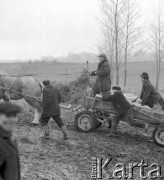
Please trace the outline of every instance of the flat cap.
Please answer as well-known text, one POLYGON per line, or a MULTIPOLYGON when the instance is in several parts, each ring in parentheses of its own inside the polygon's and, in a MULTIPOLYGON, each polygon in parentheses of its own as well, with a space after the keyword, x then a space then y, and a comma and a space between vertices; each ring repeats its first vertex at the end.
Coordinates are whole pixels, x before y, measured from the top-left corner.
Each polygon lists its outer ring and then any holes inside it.
POLYGON ((116 90, 120 91, 121 89, 121 87, 117 86, 113 86, 112 89, 115 90, 116 90))
POLYGON ((101 53, 97 56, 100 57, 106 57, 106 54, 105 53, 101 53))
POLYGON ((149 76, 148 73, 144 72, 139 76, 143 78, 148 78, 149 80, 149 76))
POLYGON ((47 86, 45 85, 50 85, 50 80, 44 80, 43 83, 43 85, 47 86))
POLYGON ((2 102, 4 103, 0 103, 0 113, 8 115, 15 115, 21 112, 21 108, 17 105, 9 102, 2 102))

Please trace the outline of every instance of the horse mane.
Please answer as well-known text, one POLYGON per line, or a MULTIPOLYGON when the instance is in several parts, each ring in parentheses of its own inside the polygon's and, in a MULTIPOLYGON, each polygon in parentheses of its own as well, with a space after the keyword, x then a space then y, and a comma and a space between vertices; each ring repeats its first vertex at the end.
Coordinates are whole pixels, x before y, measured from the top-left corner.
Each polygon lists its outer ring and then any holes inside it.
POLYGON ((42 91, 43 91, 44 86, 42 84, 40 81, 34 78, 35 80, 36 81, 37 81, 42 91))

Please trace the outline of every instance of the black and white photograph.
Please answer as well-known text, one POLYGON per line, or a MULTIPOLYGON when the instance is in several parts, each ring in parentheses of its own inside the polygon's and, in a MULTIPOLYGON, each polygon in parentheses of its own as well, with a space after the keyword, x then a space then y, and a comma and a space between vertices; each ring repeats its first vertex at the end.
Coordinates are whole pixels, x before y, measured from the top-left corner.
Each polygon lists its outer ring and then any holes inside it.
POLYGON ((130 179, 139 180, 164 179, 164 0, 0 0, 0 180, 91 180, 130 179))

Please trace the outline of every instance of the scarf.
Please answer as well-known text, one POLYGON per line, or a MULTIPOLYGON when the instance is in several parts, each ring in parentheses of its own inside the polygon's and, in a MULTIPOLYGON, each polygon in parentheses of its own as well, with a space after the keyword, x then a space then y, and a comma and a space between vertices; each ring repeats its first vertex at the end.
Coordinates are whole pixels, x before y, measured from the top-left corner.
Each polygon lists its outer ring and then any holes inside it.
POLYGON ((98 68, 97 70, 99 70, 105 62, 108 62, 106 59, 104 60, 100 62, 99 61, 98 68))

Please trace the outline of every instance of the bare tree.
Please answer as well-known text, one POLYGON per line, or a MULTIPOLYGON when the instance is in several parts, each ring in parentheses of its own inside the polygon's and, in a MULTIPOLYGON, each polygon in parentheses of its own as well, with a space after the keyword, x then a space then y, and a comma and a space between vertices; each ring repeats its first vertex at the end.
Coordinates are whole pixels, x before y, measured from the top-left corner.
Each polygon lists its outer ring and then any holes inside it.
POLYGON ((122 28, 124 35, 123 41, 124 59, 125 68, 124 75, 124 86, 126 86, 127 82, 127 65, 129 58, 130 55, 134 46, 136 47, 138 44, 138 39, 141 38, 142 32, 140 27, 138 11, 138 5, 136 1, 134 0, 125 0, 124 3, 124 7, 125 5, 124 11, 122 17, 123 20, 122 21, 123 25, 122 28))
POLYGON ((162 2, 159 0, 158 0, 157 5, 154 10, 154 19, 152 23, 151 21, 151 43, 153 50, 156 62, 156 87, 158 90, 159 86, 159 82, 161 71, 161 63, 163 58, 164 38, 164 16, 162 8, 162 2))
POLYGON ((101 0, 101 10, 103 17, 101 20, 99 20, 102 26, 102 30, 104 37, 104 42, 108 44, 106 47, 106 51, 110 54, 110 57, 115 64, 116 80, 116 84, 119 85, 119 72, 122 61, 124 61, 125 66, 124 81, 124 86, 126 86, 127 78, 127 63, 129 59, 129 56, 135 43, 136 45, 137 43, 137 39, 139 36, 139 27, 137 11, 137 4, 135 0, 101 0))
POLYGON ((120 63, 122 59, 121 53, 122 49, 121 44, 122 33, 123 33, 121 28, 122 24, 122 19, 121 17, 124 10, 124 0, 101 0, 101 11, 103 16, 101 20, 98 21, 100 21, 103 28, 102 28, 105 41, 108 45, 107 44, 106 49, 109 53, 107 54, 110 54, 110 57, 115 64, 116 80, 116 84, 119 85, 119 71, 120 63))

